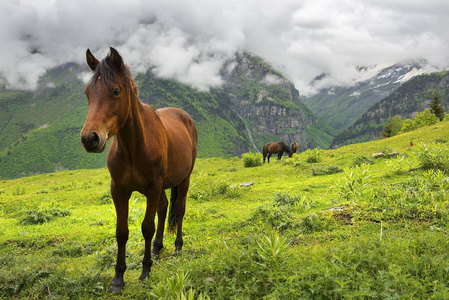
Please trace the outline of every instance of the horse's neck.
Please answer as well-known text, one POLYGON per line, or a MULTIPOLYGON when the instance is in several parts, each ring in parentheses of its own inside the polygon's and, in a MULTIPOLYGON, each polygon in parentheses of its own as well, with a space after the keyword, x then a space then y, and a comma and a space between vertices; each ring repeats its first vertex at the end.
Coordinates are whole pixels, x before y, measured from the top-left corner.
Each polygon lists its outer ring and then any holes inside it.
POLYGON ((288 145, 284 144, 281 144, 282 147, 284 151, 288 153, 289 155, 292 154, 292 150, 290 149, 288 145))
POLYGON ((120 146, 125 149, 128 149, 129 151, 139 149, 139 147, 143 147, 145 145, 147 134, 147 127, 157 121, 158 116, 155 111, 146 109, 144 104, 140 101, 135 94, 131 99, 129 115, 127 120, 123 126, 119 130, 117 134, 117 138, 120 146))

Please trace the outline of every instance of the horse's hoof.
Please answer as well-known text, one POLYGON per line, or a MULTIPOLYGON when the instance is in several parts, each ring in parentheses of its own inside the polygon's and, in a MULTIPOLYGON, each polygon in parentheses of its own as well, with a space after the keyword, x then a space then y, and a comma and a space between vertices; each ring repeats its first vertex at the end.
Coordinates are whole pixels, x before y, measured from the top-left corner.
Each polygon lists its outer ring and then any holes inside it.
POLYGON ((117 295, 121 294, 122 288, 123 290, 124 285, 116 285, 110 284, 109 288, 109 292, 113 293, 117 295))
POLYGON ((159 252, 152 252, 152 255, 153 259, 158 260, 161 258, 161 251, 157 251, 159 252))
POLYGON ((143 270, 139 278, 140 281, 143 282, 148 278, 149 278, 150 274, 150 271, 143 270))

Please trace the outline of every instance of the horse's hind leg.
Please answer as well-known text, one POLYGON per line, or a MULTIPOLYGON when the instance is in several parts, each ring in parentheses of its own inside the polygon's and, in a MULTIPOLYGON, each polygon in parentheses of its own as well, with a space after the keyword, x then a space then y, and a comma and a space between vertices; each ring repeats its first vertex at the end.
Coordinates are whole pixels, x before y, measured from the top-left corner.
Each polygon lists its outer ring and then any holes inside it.
POLYGON ((278 160, 281 160, 281 158, 284 152, 282 151, 281 150, 278 154, 278 160))
POLYGON ((156 235, 153 244, 152 253, 154 257, 158 258, 160 251, 163 247, 163 239, 165 223, 168 203, 166 195, 165 190, 162 190, 161 195, 159 202, 157 211, 158 221, 156 235))
POLYGON ((182 250, 183 244, 182 230, 183 218, 185 214, 186 200, 188 190, 190 182, 190 175, 180 183, 177 187, 177 195, 176 200, 173 199, 171 203, 170 214, 170 222, 171 226, 177 226, 177 232, 175 242, 175 255, 179 253, 182 250))
POLYGON ((270 161, 271 153, 268 153, 267 158, 268 164, 270 161))

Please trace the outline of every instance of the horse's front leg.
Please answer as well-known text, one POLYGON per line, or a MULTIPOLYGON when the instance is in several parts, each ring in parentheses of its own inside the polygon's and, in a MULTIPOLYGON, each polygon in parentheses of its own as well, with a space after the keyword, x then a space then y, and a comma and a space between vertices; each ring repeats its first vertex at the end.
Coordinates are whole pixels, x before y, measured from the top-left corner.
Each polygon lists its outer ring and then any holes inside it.
POLYGON ((142 265, 143 269, 141 275, 139 279, 143 281, 144 279, 148 278, 150 273, 152 264, 151 251, 151 242, 155 232, 155 215, 158 208, 159 199, 161 195, 162 187, 162 181, 155 185, 145 193, 147 200, 147 204, 145 216, 141 226, 143 236, 145 241, 145 251, 143 260, 142 265))
POLYGON ((126 263, 125 259, 126 245, 129 236, 128 221, 128 211, 129 209, 128 204, 129 198, 131 194, 129 192, 125 192, 121 189, 116 186, 112 181, 111 184, 111 193, 115 207, 117 220, 116 229, 117 253, 117 259, 115 269, 115 275, 113 280, 110 285, 109 290, 112 292, 119 293, 125 284, 123 278, 124 273, 126 269, 126 263))

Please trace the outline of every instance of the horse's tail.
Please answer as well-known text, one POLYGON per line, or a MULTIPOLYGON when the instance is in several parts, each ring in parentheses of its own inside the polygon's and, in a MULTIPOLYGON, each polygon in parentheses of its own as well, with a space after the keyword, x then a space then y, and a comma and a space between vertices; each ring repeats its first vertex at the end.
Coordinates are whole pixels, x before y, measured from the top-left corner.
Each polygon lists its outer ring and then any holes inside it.
POLYGON ((263 162, 265 162, 265 159, 268 153, 266 152, 268 152, 267 148, 268 148, 266 144, 263 146, 262 154, 263 152, 263 162))
POLYGON ((170 204, 169 215, 169 219, 168 226, 169 232, 174 232, 176 228, 177 222, 177 215, 176 202, 178 194, 178 187, 176 186, 172 188, 171 189, 170 204))

